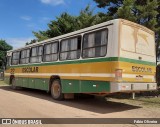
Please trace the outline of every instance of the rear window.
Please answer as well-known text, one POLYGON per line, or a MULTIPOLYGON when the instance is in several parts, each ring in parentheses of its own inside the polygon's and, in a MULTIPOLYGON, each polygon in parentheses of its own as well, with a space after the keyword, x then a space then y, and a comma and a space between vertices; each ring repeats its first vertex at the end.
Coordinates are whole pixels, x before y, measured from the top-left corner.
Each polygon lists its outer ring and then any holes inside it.
POLYGON ((122 50, 123 50, 136 53, 141 54, 147 55, 154 56, 154 43, 155 45, 154 35, 140 28, 138 28, 128 25, 124 24, 122 25, 121 34, 121 46, 122 50))
POLYGON ((139 29, 137 33, 137 39, 136 48, 136 52, 139 53, 143 54, 150 55, 154 56, 154 46, 155 48, 154 44, 155 46, 154 36, 151 34, 150 34, 147 32, 140 29, 139 29))

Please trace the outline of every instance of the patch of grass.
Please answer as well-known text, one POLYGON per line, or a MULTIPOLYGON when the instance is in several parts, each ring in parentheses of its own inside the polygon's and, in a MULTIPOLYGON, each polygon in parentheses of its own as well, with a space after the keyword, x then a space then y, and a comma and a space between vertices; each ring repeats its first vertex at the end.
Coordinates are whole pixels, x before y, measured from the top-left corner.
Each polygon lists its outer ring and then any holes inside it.
POLYGON ((132 98, 128 99, 123 99, 111 98, 107 98, 107 101, 111 101, 123 103, 131 105, 139 106, 148 107, 158 107, 159 109, 160 105, 160 97, 136 97, 135 100, 131 99, 132 98))
POLYGON ((160 107, 160 89, 159 89, 155 91, 148 91, 144 92, 136 93, 135 100, 132 99, 132 93, 120 93, 113 95, 115 96, 109 96, 112 98, 116 99, 116 101, 122 102, 134 105, 140 105, 145 106, 160 107))
POLYGON ((4 81, 0 81, 0 86, 3 85, 7 85, 4 81))
POLYGON ((140 101, 144 102, 153 103, 160 104, 160 97, 142 97, 134 99, 140 101))

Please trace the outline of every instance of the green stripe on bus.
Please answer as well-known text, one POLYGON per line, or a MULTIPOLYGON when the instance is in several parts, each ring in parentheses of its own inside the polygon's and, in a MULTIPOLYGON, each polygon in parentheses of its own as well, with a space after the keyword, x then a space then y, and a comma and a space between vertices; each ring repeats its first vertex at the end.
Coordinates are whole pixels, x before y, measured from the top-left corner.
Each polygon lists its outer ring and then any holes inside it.
POLYGON ((56 60, 56 62, 44 63, 31 64, 25 65, 20 65, 12 66, 10 67, 15 67, 15 68, 19 67, 30 66, 41 66, 52 65, 56 65, 71 64, 76 64, 85 63, 100 62, 111 61, 109 62, 114 61, 119 61, 133 63, 142 64, 147 65, 156 66, 156 63, 155 62, 151 62, 139 60, 132 59, 119 57, 109 57, 107 58, 102 58, 92 59, 88 59, 84 60, 86 59, 81 60, 69 61, 61 61, 57 62, 56 60))
POLYGON ((149 65, 156 66, 156 63, 155 62, 151 62, 139 60, 131 59, 127 58, 119 57, 119 61, 127 62, 131 63, 135 63, 140 64, 149 65))

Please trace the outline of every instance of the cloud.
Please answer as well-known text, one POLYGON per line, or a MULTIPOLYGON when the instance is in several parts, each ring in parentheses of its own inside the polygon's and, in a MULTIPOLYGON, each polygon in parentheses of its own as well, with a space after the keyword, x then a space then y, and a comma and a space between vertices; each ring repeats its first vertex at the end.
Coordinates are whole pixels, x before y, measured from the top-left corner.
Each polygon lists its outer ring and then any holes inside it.
POLYGON ((32 19, 30 16, 21 16, 20 18, 24 20, 29 21, 32 19))
POLYGON ((11 38, 5 39, 7 43, 11 45, 12 47, 13 45, 13 49, 15 49, 19 48, 24 47, 26 42, 30 42, 33 38, 34 39, 33 37, 30 37, 26 38, 11 38))
POLYGON ((45 4, 57 6, 56 5, 64 4, 65 3, 64 0, 40 0, 41 2, 45 4))

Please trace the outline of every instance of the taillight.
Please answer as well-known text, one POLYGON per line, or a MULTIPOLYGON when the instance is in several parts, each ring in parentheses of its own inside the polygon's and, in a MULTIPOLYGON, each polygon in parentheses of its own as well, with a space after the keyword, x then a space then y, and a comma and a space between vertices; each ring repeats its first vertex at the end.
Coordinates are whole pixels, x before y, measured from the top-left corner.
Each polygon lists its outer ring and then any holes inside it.
POLYGON ((120 69, 116 69, 115 72, 115 80, 122 80, 122 71, 124 70, 120 69))

